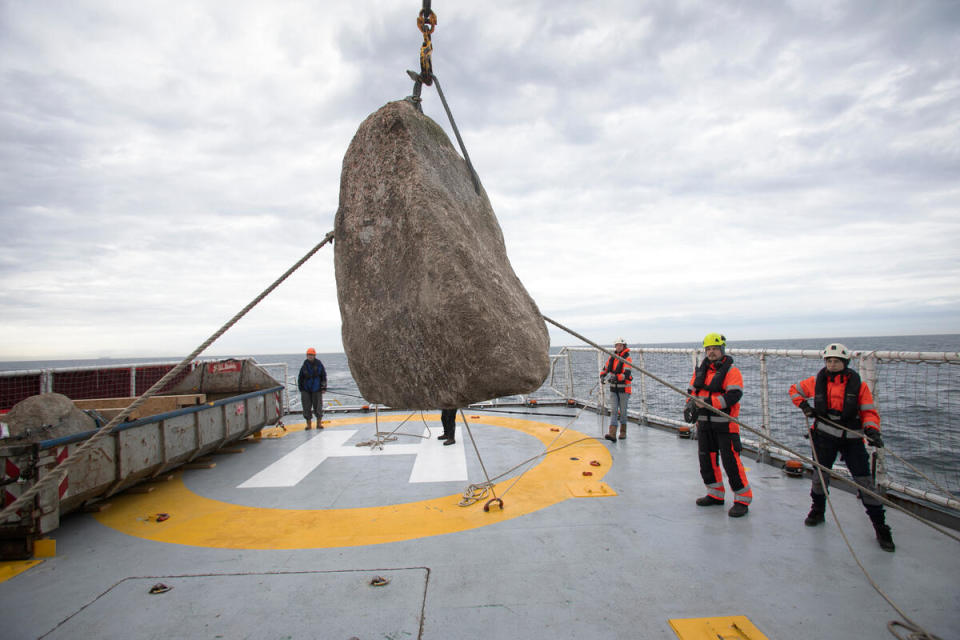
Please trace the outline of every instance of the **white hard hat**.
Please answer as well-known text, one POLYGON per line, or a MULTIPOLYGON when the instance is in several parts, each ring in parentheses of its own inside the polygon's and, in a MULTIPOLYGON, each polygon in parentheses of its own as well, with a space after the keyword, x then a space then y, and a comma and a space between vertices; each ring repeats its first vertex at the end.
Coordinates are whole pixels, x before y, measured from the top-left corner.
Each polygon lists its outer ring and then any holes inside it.
POLYGON ((839 343, 831 343, 823 350, 822 355, 824 359, 831 357, 839 358, 848 361, 851 359, 851 355, 848 349, 843 345, 839 343))
POLYGON ((626 340, 622 337, 620 337, 616 340, 615 344, 622 344, 626 345, 627 344, 626 340))

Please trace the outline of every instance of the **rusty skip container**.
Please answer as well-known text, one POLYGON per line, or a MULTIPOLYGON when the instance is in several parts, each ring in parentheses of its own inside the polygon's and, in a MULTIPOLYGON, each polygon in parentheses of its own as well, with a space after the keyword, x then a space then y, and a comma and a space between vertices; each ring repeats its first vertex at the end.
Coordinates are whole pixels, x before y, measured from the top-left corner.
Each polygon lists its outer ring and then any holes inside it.
MULTIPOLYGON (((60 486, 51 486, 36 496, 33 504, 0 520, 0 560, 26 559, 32 557, 34 540, 56 529, 62 516, 92 502, 106 498, 148 479, 154 478, 278 422, 282 411, 281 399, 282 385, 278 385, 156 415, 117 425, 110 434, 72 466, 60 486)), ((3 505, 7 506, 62 462, 68 459, 95 430, 38 442, 6 444, 0 439, 0 489, 3 505)))

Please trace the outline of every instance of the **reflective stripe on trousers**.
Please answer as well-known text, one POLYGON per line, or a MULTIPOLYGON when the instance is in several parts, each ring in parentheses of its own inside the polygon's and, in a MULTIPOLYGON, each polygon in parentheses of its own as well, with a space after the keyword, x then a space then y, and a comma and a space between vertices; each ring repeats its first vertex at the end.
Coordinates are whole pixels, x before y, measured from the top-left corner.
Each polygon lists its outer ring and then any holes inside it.
MULTIPOLYGON (((849 438, 861 438, 863 434, 862 430, 851 430, 852 432, 824 423, 819 420, 815 422, 816 430, 829 435, 840 438, 844 437, 849 438)), ((834 422, 839 422, 838 420, 834 420, 834 422)))
POLYGON ((744 504, 750 504, 753 496, 739 453, 742 449, 738 433, 728 433, 726 424, 719 429, 704 420, 698 423, 698 454, 700 465, 701 476, 708 490, 708 494, 719 499, 723 499, 724 491, 720 463, 727 475, 729 483, 735 494, 734 501, 744 504))
MULTIPOLYGON (((812 441, 819 463, 828 469, 832 469, 838 453, 840 453, 854 481, 859 485, 871 491, 876 492, 876 487, 870 472, 869 457, 861 438, 833 438, 814 431, 812 441)), ((815 495, 824 495, 829 488, 830 478, 827 472, 823 472, 825 487, 820 483, 820 475, 814 471, 811 492, 815 495)), ((860 494, 864 506, 882 509, 882 503, 876 498, 865 493, 860 494)))

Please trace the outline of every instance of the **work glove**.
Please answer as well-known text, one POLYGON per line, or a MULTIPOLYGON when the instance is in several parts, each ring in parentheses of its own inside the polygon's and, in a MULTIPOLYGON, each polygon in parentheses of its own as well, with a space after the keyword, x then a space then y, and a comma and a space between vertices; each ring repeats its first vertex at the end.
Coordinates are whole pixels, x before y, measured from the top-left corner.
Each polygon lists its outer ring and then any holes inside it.
POLYGON ((696 404, 692 400, 688 399, 683 412, 684 420, 688 423, 693 424, 697 423, 699 410, 696 404))
POLYGON ((879 430, 873 427, 866 427, 864 431, 865 436, 870 444, 876 448, 883 448, 884 446, 882 438, 879 430))
POLYGON ((803 400, 798 406, 802 411, 805 417, 813 419, 816 415, 815 410, 808 404, 806 400, 803 400))

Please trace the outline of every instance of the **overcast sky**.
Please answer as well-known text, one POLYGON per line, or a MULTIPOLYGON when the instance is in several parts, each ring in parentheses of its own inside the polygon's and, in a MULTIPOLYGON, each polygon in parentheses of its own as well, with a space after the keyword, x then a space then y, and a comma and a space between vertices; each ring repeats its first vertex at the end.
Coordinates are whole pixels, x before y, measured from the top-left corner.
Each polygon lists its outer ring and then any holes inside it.
MULTIPOLYGON (((692 341, 714 330, 732 341, 800 337, 960 333, 960 3, 927 1, 679 2, 541 0, 468 2, 435 0, 434 68, 502 228, 512 265, 543 313, 602 343, 621 335, 632 343, 692 341)), ((0 360, 187 355, 333 229, 343 154, 363 118, 387 103, 412 93, 406 69, 419 69, 418 1, 156 1, 120 2, 0 0, 0 360)), ((331 246, 325 248, 206 352, 210 355, 342 351, 331 246)), ((424 112, 451 132, 435 89, 424 87, 424 112)), ((553 345, 578 344, 575 339, 551 329, 553 345)))

